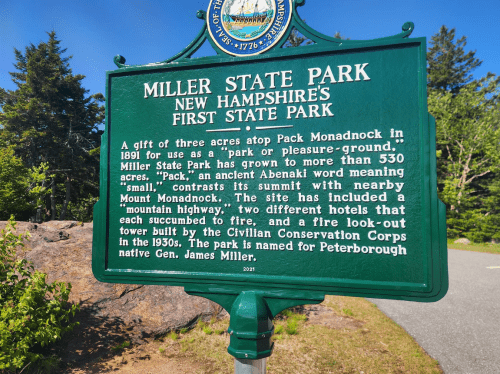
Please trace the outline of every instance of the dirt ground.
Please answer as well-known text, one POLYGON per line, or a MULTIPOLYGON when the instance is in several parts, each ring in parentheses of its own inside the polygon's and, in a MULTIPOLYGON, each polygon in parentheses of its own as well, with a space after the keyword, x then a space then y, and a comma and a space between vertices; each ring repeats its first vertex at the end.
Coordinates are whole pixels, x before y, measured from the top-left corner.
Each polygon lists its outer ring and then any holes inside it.
MULTIPOLYGON (((215 361, 209 358, 203 359, 184 348, 181 339, 185 341, 191 337, 191 341, 200 336, 193 332, 187 332, 185 336, 180 336, 175 340, 167 336, 159 340, 153 340, 143 344, 121 349, 111 348, 108 353, 90 363, 80 364, 73 366, 69 365, 60 371, 61 374, 95 374, 99 373, 138 374, 219 374, 228 371, 227 363, 222 367, 215 361)), ((331 309, 321 305, 309 305, 295 308, 295 312, 307 315, 307 324, 323 326, 337 330, 355 330, 361 328, 364 323, 355 319, 333 313, 331 309)), ((224 328, 224 332, 217 338, 221 344, 218 350, 220 355, 225 356, 225 362, 234 360, 226 351, 229 341, 229 336, 224 328)), ((225 319, 216 323, 227 328, 230 319, 225 319)))
POLYGON ((168 354, 160 353, 159 348, 160 344, 157 342, 152 342, 125 350, 108 359, 97 360, 96 362, 85 364, 75 368, 67 368, 61 371, 61 373, 70 374, 91 374, 106 373, 129 374, 189 374, 198 373, 202 374, 220 373, 213 364, 197 362, 195 359, 181 353, 176 350, 171 350, 168 354))

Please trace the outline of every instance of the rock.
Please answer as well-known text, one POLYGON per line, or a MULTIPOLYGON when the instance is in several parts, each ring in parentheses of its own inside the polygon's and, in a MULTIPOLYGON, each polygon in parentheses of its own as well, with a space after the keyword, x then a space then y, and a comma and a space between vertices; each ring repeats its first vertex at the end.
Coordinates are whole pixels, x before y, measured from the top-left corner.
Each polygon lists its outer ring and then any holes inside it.
MULTIPOLYGON (((58 227, 43 226, 40 224, 30 224, 27 229, 34 238, 40 238, 50 243, 69 239, 69 234, 65 231, 60 230, 58 227)), ((69 225, 65 225, 65 227, 69 227, 69 225)))
MULTIPOLYGON (((115 284, 101 283, 94 278, 91 268, 93 223, 78 224, 67 221, 51 221, 41 224, 18 222, 17 233, 29 231, 32 236, 25 246, 28 249, 23 256, 34 263, 35 268, 48 274, 48 283, 57 280, 71 283, 72 287, 70 302, 80 304, 81 308, 76 317, 80 324, 72 333, 67 334, 57 348, 64 361, 85 362, 101 357, 110 352, 110 348, 125 340, 139 345, 146 340, 181 328, 193 326, 199 318, 206 319, 225 316, 226 312, 217 304, 203 298, 187 295, 182 287, 115 284)), ((0 230, 6 226, 6 221, 0 223, 0 230)))
POLYGON ((471 241, 469 239, 465 238, 460 238, 454 241, 455 244, 463 244, 467 245, 471 244, 471 241))

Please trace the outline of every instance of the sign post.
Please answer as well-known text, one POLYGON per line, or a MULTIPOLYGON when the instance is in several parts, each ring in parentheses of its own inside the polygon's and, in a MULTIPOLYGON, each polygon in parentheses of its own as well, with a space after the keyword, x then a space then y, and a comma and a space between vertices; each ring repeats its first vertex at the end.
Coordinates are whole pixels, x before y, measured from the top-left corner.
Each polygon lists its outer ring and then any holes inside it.
POLYGON ((427 112, 425 38, 408 38, 415 26, 407 22, 399 35, 370 41, 339 40, 320 34, 303 23, 296 11, 304 0, 259 0, 251 4, 238 0, 212 0, 206 12, 197 12, 204 25, 198 36, 185 50, 164 62, 130 67, 121 56, 114 57, 118 69, 107 73, 106 129, 101 145, 101 196, 94 213, 93 273, 102 282, 176 285, 184 287, 187 293, 214 300, 231 313, 229 353, 237 359, 236 366, 272 355, 273 317, 287 307, 321 302, 326 294, 432 302, 445 296, 448 286, 445 207, 437 198, 434 119, 427 112), (315 43, 307 47, 281 48, 294 28, 315 43), (212 57, 190 58, 206 40, 218 54, 212 57))
POLYGON ((258 360, 247 360, 239 359, 235 358, 235 374, 257 374, 266 373, 266 358, 258 360))

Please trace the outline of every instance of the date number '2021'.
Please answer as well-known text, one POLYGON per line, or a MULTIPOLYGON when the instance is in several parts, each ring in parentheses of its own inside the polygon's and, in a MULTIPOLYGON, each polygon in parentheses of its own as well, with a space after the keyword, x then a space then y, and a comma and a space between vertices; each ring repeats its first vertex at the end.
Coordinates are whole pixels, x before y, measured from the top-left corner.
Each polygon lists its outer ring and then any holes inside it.
POLYGON ((255 271, 255 267, 244 267, 243 270, 245 272, 253 272, 255 271))

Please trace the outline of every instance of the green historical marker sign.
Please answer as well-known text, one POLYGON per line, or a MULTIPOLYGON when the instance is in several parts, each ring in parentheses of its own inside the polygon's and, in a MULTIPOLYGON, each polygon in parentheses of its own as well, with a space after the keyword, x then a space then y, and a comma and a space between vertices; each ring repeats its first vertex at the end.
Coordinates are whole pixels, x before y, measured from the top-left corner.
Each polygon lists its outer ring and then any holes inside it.
POLYGON ((125 66, 123 57, 114 58, 119 69, 107 73, 106 132, 102 140, 101 163, 101 198, 95 208, 93 266, 95 277, 103 282, 181 285, 189 292, 215 300, 231 312, 234 335, 229 351, 238 358, 260 358, 270 354, 272 348, 256 349, 245 346, 257 332, 272 335, 272 325, 248 328, 234 328, 239 303, 267 304, 271 317, 287 306, 320 302, 326 293, 432 302, 443 297, 448 289, 445 209, 436 194, 435 125, 427 111, 426 80, 426 38, 408 38, 414 24, 406 23, 400 35, 371 41, 340 40, 324 36, 306 26, 296 14, 297 1, 261 0, 247 10, 239 0, 212 0, 207 13, 198 12, 205 23, 201 32, 186 50, 165 62, 140 66, 125 66), (293 27, 316 43, 307 47, 281 48, 293 27), (218 53, 216 57, 189 58, 207 39, 218 53))

